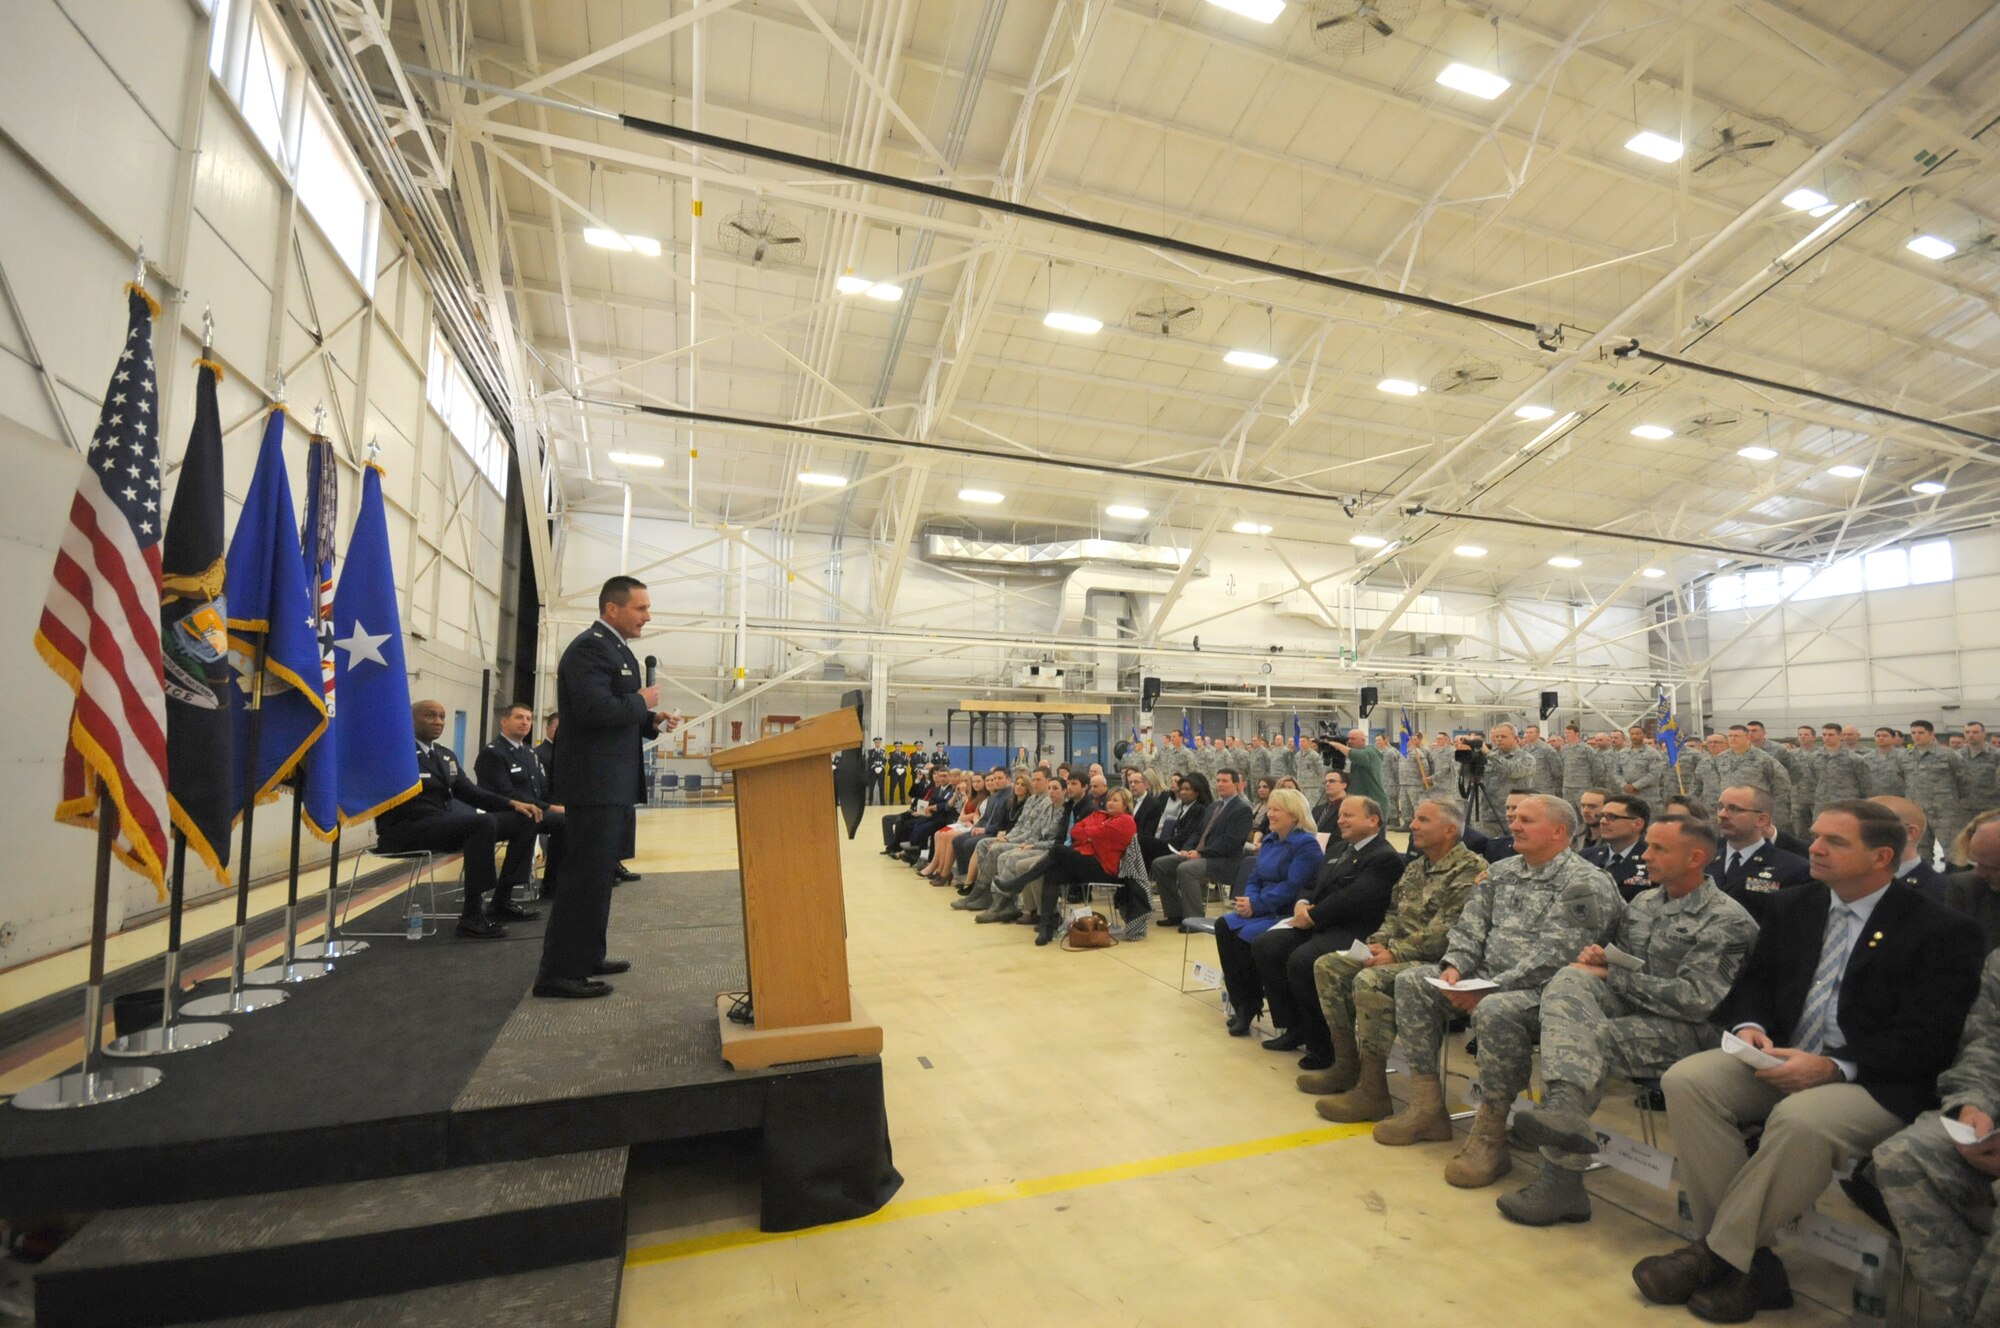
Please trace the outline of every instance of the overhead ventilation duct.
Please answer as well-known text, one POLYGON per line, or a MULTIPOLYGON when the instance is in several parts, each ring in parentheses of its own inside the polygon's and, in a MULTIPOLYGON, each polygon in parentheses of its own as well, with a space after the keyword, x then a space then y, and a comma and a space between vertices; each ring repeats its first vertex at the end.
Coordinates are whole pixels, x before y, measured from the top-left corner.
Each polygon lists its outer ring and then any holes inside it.
MULTIPOLYGON (((1087 563, 1158 569, 1176 574, 1191 553, 1188 549, 1091 538, 1043 543, 1024 543, 987 541, 953 534, 925 532, 922 549, 925 560, 1010 570, 1058 569, 1087 563)), ((1197 566, 1196 575, 1206 575, 1202 565, 1197 566)))

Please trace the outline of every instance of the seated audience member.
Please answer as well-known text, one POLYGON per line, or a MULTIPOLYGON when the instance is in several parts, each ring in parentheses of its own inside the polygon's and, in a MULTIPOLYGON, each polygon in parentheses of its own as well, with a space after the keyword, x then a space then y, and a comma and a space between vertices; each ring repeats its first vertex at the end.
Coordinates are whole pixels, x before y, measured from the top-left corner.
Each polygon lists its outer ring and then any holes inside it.
POLYGON ((976 822, 953 835, 948 855, 942 847, 937 850, 933 858, 945 858, 949 882, 957 887, 962 898, 951 903, 953 908, 970 909, 975 907, 963 902, 972 890, 970 870, 972 856, 980 843, 1009 829, 1015 822, 1030 791, 1030 781, 1025 773, 1010 777, 1004 769, 995 766, 987 774, 987 799, 976 822))
POLYGON ((1677 794, 1666 799, 1664 805, 1665 815, 1680 815, 1696 820, 1712 822, 1713 816, 1708 804, 1693 795, 1677 794))
POLYGON ((1671 1254, 1642 1259, 1632 1271, 1641 1294, 1656 1304, 1686 1304, 1698 1318, 1736 1323, 1793 1303, 1786 1271, 1770 1246, 1778 1230, 1812 1208, 1842 1160, 1860 1158, 1938 1101, 1937 1079, 1953 1060, 1962 1024, 1979 987, 1980 942, 1963 918, 1893 880, 1908 837, 1896 815, 1872 802, 1852 801, 1825 807, 1813 825, 1813 883, 1766 896, 1759 937, 1741 977, 1716 1013, 1716 1022, 1783 1064, 1757 1071, 1723 1050, 1704 1051, 1677 1063, 1662 1079, 1669 1120, 1697 1239, 1671 1254), (1754 1157, 1747 1154, 1742 1127, 1761 1121, 1765 1125, 1754 1157))
POLYGON ((1381 924, 1395 886, 1403 872, 1402 856, 1383 838, 1384 818, 1380 805, 1359 794, 1342 801, 1338 833, 1308 895, 1295 903, 1289 925, 1266 931, 1251 946, 1259 986, 1271 1012, 1271 1022, 1284 1032, 1262 1044, 1271 1051, 1305 1050, 1299 1068, 1310 1071, 1330 1068, 1334 1054, 1331 1036, 1321 1012, 1313 977, 1313 963, 1324 954, 1349 948, 1358 938, 1373 933, 1381 924))
POLYGON ((1924 842, 1927 834, 1927 816, 1920 806, 1909 799, 1893 795, 1878 795, 1871 800, 1889 809, 1904 825, 1908 839, 1902 861, 1896 866, 1895 879, 1937 902, 1945 902, 1945 876, 1917 854, 1917 846, 1924 842))
MULTIPOLYGON (((1040 889, 1043 868, 1054 849, 1069 845, 1075 825, 1100 808, 1091 803, 1086 774, 1073 770, 1068 779, 1047 846, 1031 853, 1010 854, 1003 862, 1004 871, 996 876, 993 886, 997 908, 1018 913, 1014 921, 1041 926, 1043 912, 1040 889), (1031 886, 1038 892, 1032 898, 1026 895, 1031 886), (1020 907, 1025 898, 1028 907, 1020 907)), ((1049 899, 1048 913, 1060 915, 1055 900, 1049 899)))
POLYGON ((1506 1031, 1533 1019, 1547 981, 1586 947, 1602 944, 1614 935, 1624 904, 1610 878, 1569 849, 1577 826, 1575 811, 1558 796, 1532 795, 1518 806, 1511 826, 1518 855, 1489 866, 1483 888, 1474 890, 1449 934, 1441 967, 1413 966, 1395 977, 1396 1026, 1411 1067, 1408 1106, 1373 1129, 1377 1143, 1396 1146, 1453 1138, 1439 1074, 1439 1054, 1447 1011, 1469 1014, 1478 1044, 1479 1106, 1469 1139, 1444 1169, 1446 1182, 1464 1189, 1487 1185, 1511 1169, 1506 1116, 1515 1098, 1528 1086, 1533 1049, 1506 1031), (1479 977, 1496 985, 1479 991, 1445 991, 1425 980, 1433 975, 1448 984, 1479 977))
POLYGON ((1124 772, 1124 782, 1132 807, 1132 814, 1138 829, 1138 838, 1148 862, 1166 851, 1164 841, 1159 836, 1159 826, 1171 800, 1167 793, 1157 788, 1155 779, 1145 771, 1131 767, 1124 772))
POLYGON ((926 876, 941 885, 947 883, 952 862, 952 844, 959 834, 969 831, 978 825, 992 796, 990 777, 976 777, 967 771, 954 776, 959 795, 957 819, 933 832, 928 860, 920 859, 917 869, 919 874, 926 876))
POLYGON ((425 849, 440 853, 463 852, 464 901, 456 933, 471 939, 495 939, 507 935, 502 921, 534 919, 541 913, 513 903, 512 894, 530 875, 542 811, 536 803, 510 798, 481 787, 468 778, 454 754, 440 742, 447 716, 442 703, 427 699, 411 706, 420 786, 417 795, 381 813, 376 820, 378 845, 389 852, 425 849), (493 862, 498 842, 507 844, 506 856, 496 884, 493 862), (490 892, 491 906, 481 907, 490 892))
POLYGON ((1347 773, 1335 770, 1326 772, 1322 779, 1323 798, 1312 809, 1312 825, 1317 832, 1332 835, 1338 834, 1338 817, 1341 803, 1348 795, 1347 773))
POLYGON ((1025 777, 1025 797, 1011 826, 976 843, 968 874, 973 886, 965 898, 954 902, 952 907, 976 911, 975 921, 982 923, 1011 922, 1021 916, 1016 898, 994 894, 993 883, 1024 868, 1052 848, 1061 814, 1059 792, 1046 769, 1038 767, 1025 777))
POLYGON ((1583 791, 1578 801, 1578 810, 1583 831, 1582 842, 1576 847, 1579 852, 1596 846, 1599 841, 1599 822, 1605 802, 1613 795, 1611 790, 1595 787, 1583 791))
POLYGON ((1599 1146, 1590 1123, 1608 1078, 1656 1077, 1713 1041, 1708 1019, 1732 987, 1756 940, 1757 924, 1704 873, 1719 844, 1713 825, 1687 816, 1667 816, 1649 826, 1645 852, 1650 886, 1628 903, 1612 943, 1627 959, 1614 960, 1603 946, 1587 946, 1570 966, 1556 972, 1542 992, 1538 1033, 1533 1020, 1482 1019, 1482 1037, 1540 1043, 1545 1090, 1539 1105, 1518 1115, 1513 1128, 1519 1137, 1542 1150, 1543 1167, 1529 1187, 1497 1200, 1504 1217, 1530 1227, 1588 1220, 1592 1212, 1582 1178, 1599 1146))
POLYGON ((926 863, 936 832, 956 823, 972 799, 972 788, 969 775, 940 767, 932 788, 928 812, 913 821, 907 834, 902 852, 906 861, 919 868, 926 863))
MULTIPOLYGON (((1205 916, 1205 893, 1210 882, 1233 883, 1249 836, 1252 811, 1249 801, 1240 795, 1236 770, 1222 767, 1215 775, 1215 796, 1193 845, 1167 854, 1149 864, 1151 876, 1159 891, 1164 925, 1176 928, 1184 918, 1205 916)), ((1190 781, 1203 779, 1199 773, 1188 775, 1190 781)))
POLYGON ((1606 799, 1599 817, 1599 841, 1580 856, 1610 875, 1624 898, 1629 899, 1648 886, 1644 864, 1645 832, 1651 816, 1651 807, 1637 795, 1619 794, 1606 799))
POLYGON ((1910 1274, 1923 1291, 1949 1307, 1953 1325, 2000 1324, 2000 1226, 1995 1223, 1995 1195, 2000 1192, 2000 1138, 1988 1138, 2000 1117, 2000 952, 1987 956, 1978 996, 1966 1020, 1957 1058, 1939 1079, 1940 1110, 1923 1114, 1874 1150, 1877 1183, 1900 1238, 1910 1274), (1981 1138, 1976 1144, 1959 1144, 1946 1133, 1941 1120, 1954 1118, 1981 1138))
POLYGON ((1062 916, 1059 903, 1077 888, 1096 883, 1115 883, 1120 886, 1113 899, 1124 924, 1114 931, 1120 940, 1143 940, 1151 912, 1150 900, 1141 887, 1120 881, 1119 869, 1127 845, 1136 837, 1136 824, 1129 813, 1130 797, 1125 789, 1108 789, 1103 809, 1090 811, 1073 824, 1067 844, 1054 845, 1041 867, 1044 895, 1043 920, 1034 941, 1039 947, 1055 939, 1062 916))
POLYGON ((1268 811, 1269 799, 1274 787, 1273 781, 1267 777, 1256 779, 1250 840, 1247 847, 1250 852, 1256 852, 1268 830, 1268 811))
MULTIPOLYGON (((1476 844, 1469 843, 1487 862, 1498 862, 1516 854, 1511 833, 1497 836, 1484 837, 1476 844)), ((1505 814, 1511 825, 1511 818, 1524 800, 1534 795, 1532 791, 1523 790, 1508 792, 1505 803, 1505 814)))
POLYGON ((475 764, 475 776, 481 787, 509 799, 532 803, 542 812, 538 833, 548 836, 541 894, 552 897, 566 850, 566 820, 563 807, 549 802, 550 781, 536 750, 527 742, 532 729, 532 710, 523 703, 515 703, 504 708, 498 718, 499 735, 483 749, 475 764))
POLYGON ((939 784, 928 765, 917 763, 914 767, 914 781, 910 789, 907 805, 903 812, 885 816, 882 823, 885 846, 883 852, 884 856, 894 856, 899 853, 912 827, 920 817, 927 817, 930 813, 931 799, 939 784))
POLYGON ((1760 922, 1766 901, 1778 890, 1807 883, 1812 879, 1808 862, 1776 847, 1773 841, 1771 820, 1776 804, 1770 792, 1754 786, 1741 785, 1724 788, 1716 806, 1716 823, 1723 840, 1718 857, 1709 865, 1708 874, 1760 922))
POLYGON ((1989 952, 2000 947, 2000 811, 1989 810, 1973 818, 1954 845, 1954 856, 1970 862, 1970 867, 1949 874, 1946 880, 1945 903, 1977 922, 1989 952))
POLYGON ((1215 930, 1219 964, 1231 1005, 1230 1036, 1245 1036, 1264 1005, 1250 944, 1282 920, 1289 920, 1295 903, 1308 892, 1325 857, 1314 834, 1308 828, 1309 808, 1301 795, 1289 790, 1272 796, 1270 804, 1270 829, 1243 884, 1237 889, 1229 912, 1220 917, 1215 930))
POLYGON ((1332 1068, 1298 1075, 1299 1090, 1323 1098, 1315 1107, 1324 1118, 1344 1123, 1382 1120, 1392 1113, 1385 1072, 1397 1028, 1393 985, 1397 974, 1414 965, 1433 963, 1443 955, 1449 930, 1458 919, 1466 898, 1488 870, 1485 861, 1459 841, 1464 815, 1462 804, 1440 796, 1420 799, 1408 830, 1417 856, 1405 866, 1393 890, 1383 922, 1363 941, 1370 953, 1365 962, 1338 950, 1321 955, 1314 964, 1315 989, 1335 1053, 1332 1068))

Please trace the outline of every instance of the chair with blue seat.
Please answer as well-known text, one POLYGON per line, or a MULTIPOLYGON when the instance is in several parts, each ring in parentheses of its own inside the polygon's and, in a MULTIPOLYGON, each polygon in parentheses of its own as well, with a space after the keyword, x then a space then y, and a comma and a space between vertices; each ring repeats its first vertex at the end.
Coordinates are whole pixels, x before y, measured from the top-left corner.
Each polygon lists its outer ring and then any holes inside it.
POLYGON ((689 773, 685 778, 684 785, 685 796, 683 801, 691 801, 697 798, 702 794, 704 781, 700 774, 689 773))
POLYGON ((664 804, 670 796, 676 796, 680 793, 681 782, 680 775, 673 773, 661 773, 658 778, 656 787, 660 803, 664 804))

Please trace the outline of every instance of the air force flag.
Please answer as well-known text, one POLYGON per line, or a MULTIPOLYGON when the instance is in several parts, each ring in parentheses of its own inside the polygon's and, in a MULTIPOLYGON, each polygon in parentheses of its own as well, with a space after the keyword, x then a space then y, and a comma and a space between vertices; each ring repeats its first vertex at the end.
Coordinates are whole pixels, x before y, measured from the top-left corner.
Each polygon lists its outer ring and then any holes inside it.
POLYGON ((360 824, 415 795, 419 786, 410 726, 410 702, 392 563, 381 488, 382 469, 372 464, 364 470, 360 503, 333 604, 335 684, 340 710, 338 753, 339 822, 344 828, 360 824))

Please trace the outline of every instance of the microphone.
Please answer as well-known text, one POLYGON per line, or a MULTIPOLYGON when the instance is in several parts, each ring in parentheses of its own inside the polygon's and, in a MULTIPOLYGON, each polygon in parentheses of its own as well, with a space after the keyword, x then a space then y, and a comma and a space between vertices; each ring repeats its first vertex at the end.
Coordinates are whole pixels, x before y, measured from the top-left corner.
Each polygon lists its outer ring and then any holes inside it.
POLYGON ((656 656, 650 654, 644 659, 646 686, 650 687, 655 685, 658 661, 656 656))

